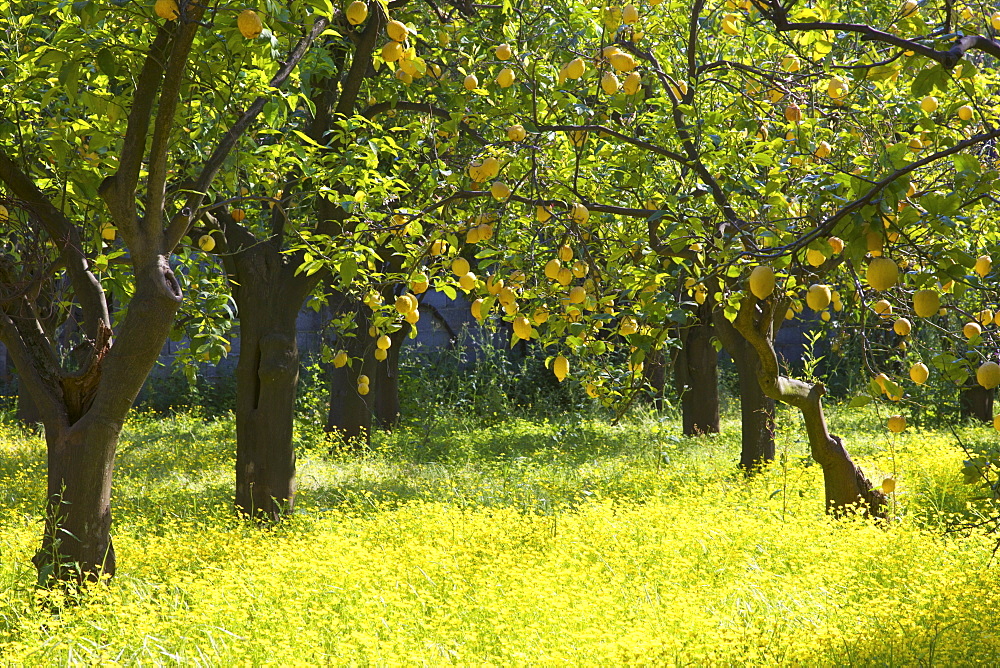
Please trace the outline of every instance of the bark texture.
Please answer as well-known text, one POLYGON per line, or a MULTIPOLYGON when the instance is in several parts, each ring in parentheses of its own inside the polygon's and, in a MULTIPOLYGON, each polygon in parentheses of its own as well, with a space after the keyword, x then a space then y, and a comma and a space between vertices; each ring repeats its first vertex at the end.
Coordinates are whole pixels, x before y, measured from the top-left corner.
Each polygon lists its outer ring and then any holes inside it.
POLYGON ((241 514, 261 519, 276 520, 294 509, 296 460, 294 449, 293 430, 299 368, 296 321, 303 299, 302 288, 273 245, 265 243, 242 248, 233 255, 232 262, 235 268, 233 292, 240 316, 241 352, 236 371, 237 389, 236 422, 237 433, 236 506, 241 514))
MULTIPOLYGON (((741 453, 739 467, 749 473, 759 470, 761 466, 775 459, 775 400, 765 394, 758 380, 760 369, 760 359, 755 348, 735 328, 720 309, 716 309, 714 315, 716 330, 724 347, 732 358, 737 369, 741 410, 741 453)), ((774 323, 775 330, 784 320, 774 323)))
POLYGON ((773 344, 776 319, 783 317, 787 304, 773 300, 761 301, 749 294, 743 297, 734 324, 735 328, 756 351, 760 361, 758 379, 761 389, 770 398, 787 403, 798 409, 804 418, 812 456, 823 469, 827 512, 840 516, 853 507, 872 517, 885 517, 886 497, 880 490, 875 489, 859 467, 854 463, 840 438, 830 433, 826 424, 822 404, 825 388, 822 383, 811 384, 781 375, 773 344))
POLYGON ((683 434, 691 436, 720 432, 720 406, 717 363, 718 353, 712 343, 713 332, 710 306, 706 303, 698 307, 693 323, 680 330, 681 345, 675 361, 675 378, 682 405, 683 434))

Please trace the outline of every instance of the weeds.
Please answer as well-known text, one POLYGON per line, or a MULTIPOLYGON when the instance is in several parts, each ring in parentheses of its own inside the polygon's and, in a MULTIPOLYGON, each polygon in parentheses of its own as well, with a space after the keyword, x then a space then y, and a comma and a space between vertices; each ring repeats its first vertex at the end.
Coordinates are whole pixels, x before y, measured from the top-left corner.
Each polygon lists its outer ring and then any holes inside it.
MULTIPOLYGON (((857 413, 832 412, 831 421, 874 478, 898 468, 896 521, 887 528, 822 515, 822 473, 809 460, 788 411, 779 416, 778 450, 788 457, 749 481, 737 471, 738 425, 728 419, 721 437, 683 439, 676 421, 646 414, 613 426, 598 417, 508 418, 483 427, 471 420, 436 422, 428 440, 419 421, 375 438, 374 448, 363 455, 308 449, 302 454, 298 515, 266 532, 232 518, 232 422, 185 415, 135 417, 124 431, 114 499, 118 576, 107 586, 90 588, 81 603, 48 615, 38 604, 30 560, 41 534, 38 519, 44 501, 43 444, 37 436, 7 429, 0 444, 0 661, 14 665, 115 664, 276 665, 424 663, 429 664, 780 664, 885 665, 998 663, 1000 643, 995 633, 999 591, 995 569, 989 566, 992 538, 976 531, 944 532, 976 511, 976 489, 961 483, 962 453, 947 433, 905 433, 893 447, 857 413)), ((982 429, 967 428, 962 439, 978 443, 982 429)))

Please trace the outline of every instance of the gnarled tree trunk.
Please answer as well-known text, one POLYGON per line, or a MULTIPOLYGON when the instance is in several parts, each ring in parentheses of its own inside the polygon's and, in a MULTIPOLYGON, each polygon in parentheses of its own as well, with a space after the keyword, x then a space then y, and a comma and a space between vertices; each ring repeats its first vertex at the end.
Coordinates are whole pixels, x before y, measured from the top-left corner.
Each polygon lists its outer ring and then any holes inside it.
MULTIPOLYGON (((128 412, 157 359, 172 326, 174 315, 181 299, 180 289, 164 257, 160 256, 146 266, 136 268, 136 292, 115 342, 111 344, 111 330, 101 321, 90 359, 79 374, 62 375, 56 385, 37 378, 28 384, 45 424, 48 466, 46 528, 41 547, 33 559, 42 582, 54 579, 96 579, 99 574, 113 575, 117 565, 110 533, 112 471, 119 435, 128 412)), ((32 363, 21 354, 17 365, 31 374, 32 363)), ((17 350, 13 332, 4 340, 13 342, 17 350)))
MULTIPOLYGON (((725 317, 722 309, 715 309, 714 316, 716 330, 724 347, 733 359, 738 375, 741 410, 741 445, 740 468, 749 473, 759 470, 761 466, 774 460, 775 454, 775 400, 765 394, 758 380, 760 369, 760 359, 754 347, 734 327, 725 317)), ((782 323, 775 322, 775 330, 782 323)))
POLYGON ((841 439, 828 431, 821 401, 826 389, 821 382, 814 385, 781 375, 773 345, 776 318, 782 318, 787 306, 774 300, 760 301, 750 293, 741 299, 740 308, 734 323, 735 328, 755 350, 760 360, 758 379, 761 388, 767 396, 798 408, 804 418, 812 456, 823 469, 827 511, 839 516, 850 508, 858 508, 869 516, 885 517, 886 496, 875 488, 849 455, 841 439))
POLYGON ((694 321, 680 330, 681 345, 675 361, 675 378, 682 405, 682 418, 683 434, 692 436, 720 432, 720 407, 717 364, 718 353, 712 343, 713 332, 710 306, 707 302, 697 308, 694 321))

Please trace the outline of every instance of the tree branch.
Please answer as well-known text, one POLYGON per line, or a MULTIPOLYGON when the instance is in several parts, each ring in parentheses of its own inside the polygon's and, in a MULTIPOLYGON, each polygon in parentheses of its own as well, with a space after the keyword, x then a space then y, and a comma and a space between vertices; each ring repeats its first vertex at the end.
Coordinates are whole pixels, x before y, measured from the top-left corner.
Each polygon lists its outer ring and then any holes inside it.
POLYGON ((906 39, 864 24, 828 22, 789 22, 788 17, 788 8, 781 5, 780 0, 756 0, 755 3, 763 16, 772 23, 778 32, 795 31, 836 31, 853 33, 861 35, 863 39, 887 44, 922 55, 939 63, 947 69, 952 69, 968 51, 979 50, 995 57, 1000 57, 1000 43, 992 39, 977 35, 964 36, 957 39, 955 43, 947 50, 939 50, 924 44, 916 40, 906 39))
POLYGON ((919 168, 960 152, 972 146, 984 143, 990 140, 1000 138, 1000 127, 992 131, 975 135, 948 148, 944 149, 896 170, 877 182, 864 194, 842 207, 809 233, 796 240, 793 244, 783 247, 780 252, 767 254, 754 253, 754 257, 771 259, 805 247, 818 238, 828 236, 838 222, 851 213, 869 204, 887 187, 895 181, 919 168))
POLYGON ((175 112, 179 101, 181 86, 194 39, 199 27, 199 20, 204 12, 204 6, 198 2, 188 2, 187 7, 188 18, 183 24, 175 37, 163 79, 148 160, 147 199, 144 219, 140 223, 143 229, 142 238, 155 240, 158 253, 162 236, 168 149, 171 133, 175 125, 175 112))
POLYGON ((132 106, 129 115, 117 172, 106 179, 100 189, 116 189, 126 192, 135 192, 145 151, 146 141, 153 107, 163 74, 171 40, 177 29, 177 21, 164 21, 152 43, 138 78, 132 106))
POLYGON ((364 78, 372 63, 372 57, 378 37, 388 20, 382 5, 375 2, 377 11, 373 12, 355 47, 355 51, 350 68, 342 84, 340 97, 335 112, 338 115, 347 117, 354 113, 358 95, 364 78))
POLYGON ((100 283, 90 270, 88 261, 82 247, 79 231, 51 202, 29 177, 0 149, 0 178, 12 192, 29 205, 32 214, 36 216, 52 239, 58 240, 62 258, 69 273, 76 297, 82 308, 84 319, 84 329, 88 337, 95 338, 100 331, 99 322, 110 327, 110 317, 106 297, 100 283))
MULTIPOLYGON (((187 232, 192 224, 201 214, 200 208, 210 185, 223 165, 229 153, 256 117, 261 112, 269 97, 259 96, 225 134, 202 169, 193 186, 185 206, 173 217, 166 231, 166 249, 171 252, 187 232)), ((277 88, 284 84, 316 38, 328 25, 326 18, 316 18, 310 32, 299 41, 284 64, 270 81, 270 87, 277 88)))

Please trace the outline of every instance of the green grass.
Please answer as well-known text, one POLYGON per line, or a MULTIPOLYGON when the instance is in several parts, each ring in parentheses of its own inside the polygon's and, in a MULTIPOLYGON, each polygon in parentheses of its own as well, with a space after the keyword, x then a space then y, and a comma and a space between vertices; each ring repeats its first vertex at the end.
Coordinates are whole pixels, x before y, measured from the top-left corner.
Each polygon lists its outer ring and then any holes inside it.
MULTIPOLYGON (((973 531, 953 531, 954 524, 978 519, 982 489, 962 484, 959 472, 964 455, 950 433, 914 432, 891 442, 873 412, 832 412, 831 423, 874 480, 896 472, 899 482, 889 526, 823 516, 821 472, 809 460, 794 412, 780 414, 779 462, 749 482, 737 473, 738 423, 727 418, 723 436, 685 440, 675 420, 645 415, 614 426, 594 416, 484 422, 451 414, 378 435, 374 452, 329 454, 318 435, 302 429, 298 515, 277 527, 260 529, 231 517, 234 430, 231 420, 206 421, 192 415, 136 415, 123 433, 113 498, 119 573, 109 586, 93 588, 81 605, 45 613, 29 561, 40 535, 39 511, 44 491, 44 445, 40 438, 7 426, 0 441, 0 665, 124 664, 269 665, 591 665, 595 664, 696 665, 971 665, 1000 663, 1000 590, 991 560, 994 537, 973 531)), ((958 432, 967 445, 994 441, 996 432, 969 426, 958 432)))

